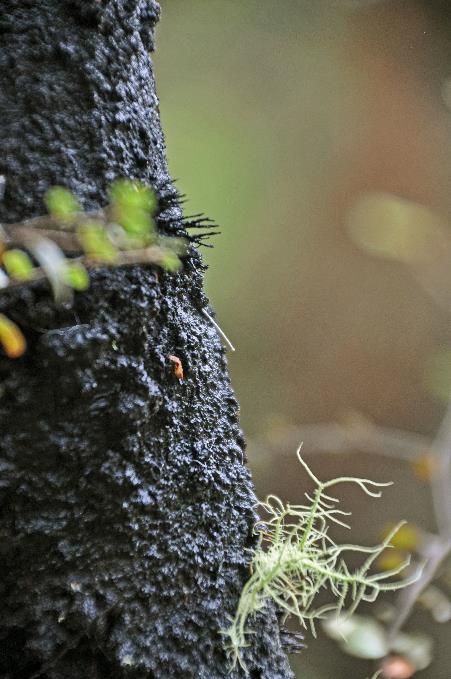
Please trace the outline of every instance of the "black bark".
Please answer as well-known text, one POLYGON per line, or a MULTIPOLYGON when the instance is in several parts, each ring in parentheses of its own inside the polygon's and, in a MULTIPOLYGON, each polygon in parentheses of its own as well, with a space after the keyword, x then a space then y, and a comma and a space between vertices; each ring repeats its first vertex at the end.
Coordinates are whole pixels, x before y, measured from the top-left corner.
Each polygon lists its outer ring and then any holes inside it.
MULTIPOLYGON (((248 571, 246 549, 251 546, 254 496, 249 474, 243 463, 243 441, 223 350, 216 332, 201 311, 208 305, 202 289, 203 265, 195 247, 191 247, 182 272, 174 275, 139 266, 94 272, 89 292, 77 295, 72 308, 56 308, 44 282, 1 294, 0 308, 19 324, 27 338, 28 352, 16 361, 0 355, 0 677, 11 679, 189 678, 210 679, 226 677, 229 669, 220 632, 233 612, 248 571), (178 381, 169 354, 181 358, 186 379, 178 381)), ((159 197, 158 226, 168 234, 184 234, 184 223, 176 191, 168 176, 150 56, 159 8, 155 0, 2 0, 0 11, 0 174, 6 175, 6 194, 0 206, 0 221, 9 222, 44 213, 42 195, 51 184, 70 186, 87 209, 105 205, 107 185, 117 177, 139 178, 153 185, 159 197)), ((245 655, 252 678, 285 679, 292 676, 281 648, 275 614, 270 610, 252 624, 256 632, 245 655)), ((238 667, 229 677, 244 676, 238 667)))

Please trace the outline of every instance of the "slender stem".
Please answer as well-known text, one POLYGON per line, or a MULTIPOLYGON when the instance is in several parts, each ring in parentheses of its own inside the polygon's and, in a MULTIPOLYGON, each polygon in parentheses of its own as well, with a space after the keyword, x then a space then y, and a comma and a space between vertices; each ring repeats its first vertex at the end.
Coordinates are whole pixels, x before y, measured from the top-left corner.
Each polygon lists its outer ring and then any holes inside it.
POLYGON ((438 469, 431 475, 431 486, 432 496, 436 521, 439 533, 442 537, 451 539, 451 402, 448 407, 439 430, 434 441, 434 448, 438 465, 438 469))
POLYGON ((307 524, 304 530, 304 532, 299 544, 300 549, 303 550, 305 546, 306 541, 310 534, 315 520, 317 511, 321 497, 322 487, 320 486, 315 489, 314 497, 314 501, 311 508, 307 524))
POLYGON ((414 583, 400 594, 396 615, 389 628, 389 640, 393 640, 411 614, 417 600, 421 594, 434 579, 441 565, 451 553, 451 405, 449 405, 432 447, 435 452, 435 458, 438 463, 438 468, 432 475, 430 481, 435 518, 438 529, 438 534, 429 546, 430 557, 425 566, 421 577, 414 583))
MULTIPOLYGON (((324 452, 335 454, 361 452, 408 461, 411 461, 428 451, 433 452, 433 442, 426 437, 416 433, 386 427, 374 426, 369 422, 367 426, 357 425, 348 425, 337 423, 323 423, 310 425, 287 427, 283 432, 274 445, 281 454, 288 450, 290 455, 292 449, 302 439, 305 454, 324 452)), ((270 446, 264 441, 258 441, 259 450, 270 446)))
POLYGON ((74 231, 78 224, 90 220, 104 219, 106 215, 105 210, 96 210, 85 212, 75 213, 73 218, 70 223, 61 222, 51 215, 45 215, 32 218, 16 223, 0 223, 0 227, 6 236, 14 240, 23 229, 30 230, 46 230, 66 232, 74 231))
MULTIPOLYGON (((113 261, 102 261, 83 256, 76 258, 68 259, 68 264, 77 263, 83 264, 85 268, 90 270, 111 267, 124 266, 138 264, 160 264, 167 252, 167 250, 158 246, 152 246, 136 250, 118 251, 117 256, 113 261)), ((35 267, 26 280, 10 279, 5 289, 27 285, 40 280, 47 279, 47 275, 43 268, 35 267)))
POLYGON ((232 344, 230 340, 218 324, 211 316, 206 310, 204 307, 201 311, 212 324, 223 338, 224 340, 231 350, 231 351, 235 352, 235 348, 233 344, 232 344))
POLYGON ((437 538, 434 545, 435 551, 426 563, 421 577, 409 587, 402 591, 396 613, 396 615, 389 628, 388 633, 389 640, 392 642, 402 627, 409 617, 418 598, 421 594, 434 579, 440 566, 451 553, 451 539, 447 542, 442 542, 440 538, 437 538))

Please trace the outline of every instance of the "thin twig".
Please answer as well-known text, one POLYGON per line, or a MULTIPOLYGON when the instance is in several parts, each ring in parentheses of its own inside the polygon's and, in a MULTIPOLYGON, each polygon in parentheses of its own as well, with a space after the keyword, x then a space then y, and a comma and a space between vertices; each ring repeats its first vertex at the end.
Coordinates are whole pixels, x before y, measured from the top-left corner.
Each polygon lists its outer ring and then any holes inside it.
MULTIPOLYGON (((152 246, 142 249, 122 251, 118 251, 114 260, 110 261, 104 261, 83 256, 67 260, 68 264, 78 263, 82 264, 87 269, 93 270, 108 267, 114 267, 141 264, 160 264, 167 254, 167 250, 158 246, 152 246)), ((47 279, 47 273, 40 267, 36 267, 31 271, 29 276, 26 280, 10 279, 7 286, 3 290, 15 287, 23 286, 40 280, 47 279)))
POLYGON ((440 537, 436 537, 434 541, 430 544, 430 550, 432 553, 426 562, 421 576, 416 581, 401 592, 396 610, 396 614, 390 625, 388 632, 388 638, 391 643, 395 638, 410 615, 419 597, 422 593, 434 579, 441 565, 451 553, 451 540, 444 542, 440 537))
POLYGON ((8 236, 6 241, 7 245, 18 245, 27 247, 30 238, 46 238, 51 240, 57 244, 66 253, 80 252, 82 247, 76 233, 69 231, 47 228, 43 228, 38 230, 25 227, 18 227, 8 236))
POLYGON ((75 213, 69 222, 62 222, 58 220, 50 215, 41 216, 29 219, 19 223, 4 223, 0 224, 0 235, 5 244, 9 246, 14 245, 22 245, 26 247, 30 238, 36 238, 37 233, 40 237, 46 237, 53 241, 64 251, 68 253, 78 252, 82 249, 78 238, 76 232, 77 227, 90 221, 107 219, 105 210, 98 210, 84 213, 75 213))
POLYGON ((434 448, 438 465, 437 473, 433 474, 431 478, 431 487, 434 510, 437 525, 439 532, 442 538, 451 539, 451 404, 449 404, 441 425, 434 441, 434 448))
POLYGON ((388 631, 389 639, 393 640, 411 614, 417 600, 421 594, 433 580, 440 566, 451 553, 451 406, 449 404, 441 425, 433 443, 433 448, 435 452, 435 458, 438 463, 438 469, 431 476, 430 482, 435 518, 438 530, 438 534, 429 546, 429 559, 426 563, 424 570, 418 581, 402 592, 399 596, 395 617, 392 621, 388 631))
POLYGON ((299 440, 303 440, 305 454, 324 452, 334 454, 351 453, 356 451, 374 454, 410 462, 427 452, 434 453, 434 443, 421 434, 385 427, 374 426, 370 423, 366 426, 356 425, 356 426, 337 423, 326 423, 300 426, 287 426, 278 437, 274 445, 264 440, 262 446, 266 448, 276 445, 278 452, 288 451, 291 456, 291 449, 298 444, 299 440))
POLYGON ((73 231, 79 223, 83 223, 90 220, 104 219, 106 215, 105 210, 93 210, 93 211, 74 213, 69 222, 64 222, 51 215, 45 215, 39 216, 15 223, 1 223, 0 225, 4 231, 9 237, 13 238, 16 233, 23 229, 43 230, 60 231, 73 231))
POLYGON ((235 352, 235 348, 228 337, 227 336, 216 322, 204 308, 203 307, 202 312, 212 324, 223 338, 232 351, 235 352))

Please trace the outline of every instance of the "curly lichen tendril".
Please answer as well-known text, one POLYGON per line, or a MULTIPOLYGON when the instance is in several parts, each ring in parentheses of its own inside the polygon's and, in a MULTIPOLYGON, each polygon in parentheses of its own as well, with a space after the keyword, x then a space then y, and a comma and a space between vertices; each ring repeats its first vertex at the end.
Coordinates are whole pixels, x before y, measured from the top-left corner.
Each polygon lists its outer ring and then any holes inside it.
POLYGON ((379 545, 368 547, 351 544, 337 545, 329 534, 330 525, 334 524, 350 528, 343 519, 350 514, 337 508, 338 500, 325 492, 338 484, 351 483, 357 485, 370 497, 381 497, 381 488, 392 484, 351 477, 339 477, 323 483, 315 476, 301 455, 301 447, 297 453, 299 461, 315 485, 313 494, 304 493, 308 503, 299 505, 284 504, 277 496, 270 495, 259 506, 267 518, 257 523, 255 528, 260 537, 250 565, 252 575, 244 585, 235 615, 229 628, 222 632, 227 639, 227 648, 233 668, 238 663, 246 670, 242 652, 248 643, 252 615, 265 609, 266 602, 271 599, 286 616, 294 616, 302 627, 309 627, 315 636, 315 621, 333 612, 338 614, 345 609, 348 615, 353 613, 361 601, 374 602, 381 592, 398 590, 412 583, 418 577, 418 573, 399 582, 392 579, 410 564, 409 558, 397 568, 381 573, 369 574, 373 563, 390 544, 393 537, 404 523, 400 521, 379 545), (354 571, 350 570, 344 557, 346 553, 359 553, 368 555, 362 565, 354 571), (320 607, 316 605, 317 594, 326 589, 333 597, 333 601, 320 607))

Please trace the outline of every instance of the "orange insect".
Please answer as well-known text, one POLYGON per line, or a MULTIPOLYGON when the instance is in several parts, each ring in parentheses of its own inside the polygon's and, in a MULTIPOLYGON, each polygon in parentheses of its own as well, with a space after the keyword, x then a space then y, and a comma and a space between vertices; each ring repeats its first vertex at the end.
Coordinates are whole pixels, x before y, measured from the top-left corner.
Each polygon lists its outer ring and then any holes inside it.
POLYGON ((183 366, 181 361, 177 356, 173 355, 169 355, 168 357, 170 361, 174 364, 174 373, 177 379, 179 380, 183 380, 184 378, 184 371, 183 366))

